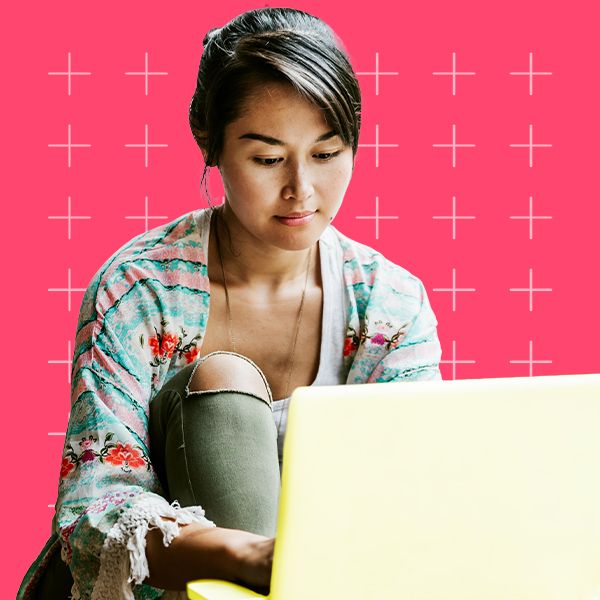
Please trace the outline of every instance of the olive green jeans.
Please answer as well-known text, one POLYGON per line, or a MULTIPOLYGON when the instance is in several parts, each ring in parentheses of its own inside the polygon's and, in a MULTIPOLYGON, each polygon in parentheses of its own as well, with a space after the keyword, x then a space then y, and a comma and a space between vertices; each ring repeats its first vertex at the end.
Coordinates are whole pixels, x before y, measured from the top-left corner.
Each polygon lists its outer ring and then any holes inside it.
POLYGON ((249 359, 237 353, 219 351, 209 354, 184 368, 164 384, 151 403, 149 431, 151 459, 169 502, 178 500, 181 506, 200 505, 205 511, 205 516, 219 527, 240 529, 269 537, 275 537, 280 484, 280 476, 277 446, 277 433, 271 406, 272 396, 266 379, 257 365, 249 359), (229 354, 247 362, 260 373, 268 392, 268 400, 245 389, 238 378, 226 376, 220 380, 232 384, 218 389, 200 390, 189 389, 196 369, 210 368, 210 362, 204 363, 212 354, 229 354))

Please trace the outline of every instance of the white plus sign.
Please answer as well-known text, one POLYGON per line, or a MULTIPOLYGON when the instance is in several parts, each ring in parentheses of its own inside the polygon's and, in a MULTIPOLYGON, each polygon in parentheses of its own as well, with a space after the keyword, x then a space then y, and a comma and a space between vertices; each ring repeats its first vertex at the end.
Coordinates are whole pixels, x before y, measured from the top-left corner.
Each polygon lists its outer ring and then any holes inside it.
POLYGON ((474 288, 456 288, 456 270, 454 267, 452 270, 452 288, 433 288, 433 291, 448 292, 452 292, 452 309, 454 313, 456 310, 456 292, 473 292, 477 290, 474 288))
POLYGON ((145 231, 148 232, 148 221, 151 219, 163 219, 163 220, 168 218, 168 216, 150 216, 148 213, 148 196, 145 196, 145 211, 144 215, 138 216, 125 216, 125 219, 144 219, 145 223, 145 231))
POLYGON ((168 147, 168 144, 148 144, 148 124, 145 124, 145 140, 144 144, 125 144, 125 147, 145 147, 145 167, 148 168, 148 149, 151 147, 168 147))
POLYGON ((533 198, 531 195, 529 198, 529 214, 526 216, 509 216, 510 219, 529 219, 529 240, 533 239, 533 219, 552 219, 552 216, 534 216, 533 213, 533 205, 532 207, 533 198))
POLYGON ((456 144, 456 125, 452 124, 452 144, 433 144, 433 147, 452 147, 452 167, 455 168, 456 166, 456 148, 461 147, 475 147, 475 144, 456 144))
POLYGON ((533 95, 533 75, 552 75, 552 72, 533 72, 533 52, 529 52, 529 71, 525 72, 510 72, 510 75, 527 75, 529 78, 529 96, 533 95))
POLYGON ((356 72, 356 75, 374 75, 375 77, 376 91, 376 95, 379 95, 379 75, 398 75, 398 72, 385 72, 379 71, 379 54, 377 51, 375 54, 375 72, 356 72))
POLYGON ((85 292, 85 288, 71 288, 71 268, 68 268, 68 288, 49 288, 48 291, 51 292, 68 292, 67 297, 68 295, 68 311, 71 312, 71 293, 74 291, 81 292, 85 292))
POLYGON ((148 52, 145 52, 145 70, 142 72, 125 72, 125 75, 144 75, 145 79, 145 95, 148 96, 148 79, 149 75, 168 75, 168 72, 150 72, 148 69, 148 52))
POLYGON ((398 219, 398 216, 379 216, 379 199, 377 195, 375 199, 376 203, 376 214, 372 216, 356 216, 355 219, 374 219, 376 226, 376 239, 379 239, 379 219, 398 219))
POLYGON ((68 95, 71 96, 71 77, 74 75, 91 75, 91 72, 75 72, 71 70, 71 54, 72 53, 68 52, 68 67, 66 72, 49 72, 48 75, 67 75, 68 89, 68 95))
MULTIPOLYGON (((48 432, 48 435, 51 436, 63 436, 63 438, 66 434, 66 432, 48 432)), ((67 414, 67 422, 69 421, 70 417, 70 410, 67 414)), ((53 503, 47 506, 50 507, 54 507, 53 503)))
POLYGON ((456 238, 456 219, 475 219, 475 216, 456 216, 456 197, 452 196, 452 216, 432 216, 433 219, 452 219, 452 239, 455 240, 456 238))
POLYGON ((71 148, 78 147, 91 147, 91 144, 75 144, 71 142, 71 124, 68 124, 68 139, 67 144, 48 144, 48 147, 68 148, 68 167, 71 168, 71 148))
POLYGON ((386 147, 398 147, 398 144, 379 144, 379 124, 376 124, 375 140, 375 144, 359 144, 359 147, 375 147, 376 151, 375 155, 376 159, 376 163, 375 166, 378 167, 379 165, 379 148, 386 147))
POLYGON ((456 364, 474 364, 477 362, 474 360, 460 360, 456 359, 456 341, 452 340, 452 360, 440 360, 440 364, 448 363, 452 364, 452 380, 456 380, 456 364))
POLYGON ((533 165, 533 147, 552 147, 552 144, 533 144, 533 125, 529 123, 529 142, 526 144, 510 144, 509 147, 524 147, 529 148, 529 166, 532 167, 533 165))
POLYGON ((509 363, 512 364, 529 364, 529 377, 533 377, 533 364, 551 364, 553 360, 533 360, 533 341, 529 339, 529 358, 526 360, 510 360, 509 363))
POLYGON ((551 292, 553 288, 534 288, 532 281, 533 273, 533 269, 529 268, 529 288, 510 288, 511 292, 529 292, 529 308, 530 312, 533 311, 533 292, 551 292))
POLYGON ((75 216, 71 215, 71 198, 72 197, 68 196, 68 214, 65 216, 60 215, 58 216, 48 216, 48 219, 68 219, 68 239, 71 240, 71 221, 74 219, 91 219, 91 216, 75 216))
MULTIPOLYGON (((67 372, 68 374, 68 382, 70 385, 71 381, 71 376, 72 360, 71 358, 67 359, 69 360, 50 360, 49 359, 48 364, 67 364, 68 368, 67 372)), ((67 354, 70 358, 71 356, 72 356, 71 351, 71 344, 69 339, 68 344, 68 350, 67 354)))
POLYGON ((456 72, 456 53, 452 52, 452 72, 433 72, 433 75, 452 75, 452 95, 455 96, 456 94, 456 75, 475 75, 475 72, 456 72))

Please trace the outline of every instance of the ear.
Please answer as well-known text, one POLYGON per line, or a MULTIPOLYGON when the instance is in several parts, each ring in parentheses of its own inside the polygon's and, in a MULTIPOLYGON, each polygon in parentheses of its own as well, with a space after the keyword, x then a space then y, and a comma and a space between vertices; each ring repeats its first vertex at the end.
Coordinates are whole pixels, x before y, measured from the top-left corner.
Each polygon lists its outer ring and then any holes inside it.
POLYGON ((192 132, 194 135, 196 140, 200 147, 203 157, 203 158, 206 163, 207 155, 207 144, 208 138, 206 130, 197 129, 192 125, 190 125, 192 132))

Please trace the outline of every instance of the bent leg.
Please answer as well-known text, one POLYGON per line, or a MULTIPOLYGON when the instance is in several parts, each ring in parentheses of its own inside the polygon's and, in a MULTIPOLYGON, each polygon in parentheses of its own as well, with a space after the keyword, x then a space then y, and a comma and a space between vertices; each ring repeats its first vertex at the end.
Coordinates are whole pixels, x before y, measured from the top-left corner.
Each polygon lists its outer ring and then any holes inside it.
POLYGON ((277 433, 271 410, 271 393, 264 375, 252 361, 236 353, 217 352, 210 354, 185 368, 165 384, 150 406, 150 439, 152 460, 169 499, 179 501, 182 506, 200 505, 217 526, 244 530, 270 537, 275 535, 280 485, 280 477, 277 447, 277 433))

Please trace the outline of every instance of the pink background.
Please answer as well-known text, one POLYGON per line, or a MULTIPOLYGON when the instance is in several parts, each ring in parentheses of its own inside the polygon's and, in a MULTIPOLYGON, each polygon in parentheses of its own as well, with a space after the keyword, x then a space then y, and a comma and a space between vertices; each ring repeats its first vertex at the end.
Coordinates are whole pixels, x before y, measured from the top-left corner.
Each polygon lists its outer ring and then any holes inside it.
MULTIPOLYGON (((439 322, 444 379, 480 378, 600 372, 597 345, 600 321, 597 232, 600 209, 597 142, 600 138, 597 15, 593 2, 571 2, 553 10, 542 1, 387 3, 375 0, 360 8, 342 2, 289 2, 324 19, 344 41, 363 90, 363 123, 355 173, 334 225, 349 236, 375 248, 422 279, 439 322), (509 146, 528 143, 529 125, 533 124, 533 143, 552 145, 533 149, 533 166, 529 166, 528 149, 509 146), (454 168, 451 149, 433 146, 451 142, 454 123, 457 143, 476 145, 457 149, 454 168), (457 71, 476 73, 456 76, 456 95, 452 95, 452 76, 432 74, 451 71, 454 51, 457 71), (534 71, 552 75, 533 75, 533 94, 529 93, 529 76, 509 74, 528 71, 531 52, 534 71), (534 292, 531 311, 528 293, 509 290, 528 287, 531 268, 533 287, 552 290, 534 292), (451 215, 454 195, 457 216, 476 217, 457 220, 454 240, 451 220, 435 218, 451 215), (356 218, 375 214, 377 197, 381 219, 377 238, 375 221, 356 218), (535 218, 531 240, 528 220, 510 218, 529 215, 530 197, 535 218), (451 293, 454 268, 456 287, 475 290, 451 293), (396 73, 375 78, 376 54, 380 71, 396 73), (375 147, 377 125, 380 147, 378 166, 375 147)), ((111 2, 14 4, 2 37, 5 90, 3 101, 4 207, 9 219, 4 229, 6 285, 4 364, 9 420, 2 438, 5 461, 4 541, 12 550, 5 559, 3 588, 11 598, 26 570, 49 535, 64 435, 70 399, 69 369, 73 343, 82 293, 103 262, 133 236, 206 204, 199 187, 203 163, 188 126, 187 115, 206 31, 261 3, 241 2, 178 2, 172 10, 163 2, 111 2), (150 149, 146 168, 143 149, 124 146, 143 143, 146 123, 150 142, 168 146, 150 149), (92 146, 72 149, 70 168, 66 149, 48 146, 66 143, 70 123, 72 142, 92 146), (146 96, 144 76, 124 74, 143 71, 146 52, 149 70, 168 75, 150 75, 146 96), (92 73, 72 76, 70 96, 67 76, 48 73, 67 71, 69 52, 72 71, 92 73), (67 219, 70 198, 73 219, 69 238, 67 219)), ((211 175, 211 196, 220 203, 222 188, 217 170, 211 175)))

